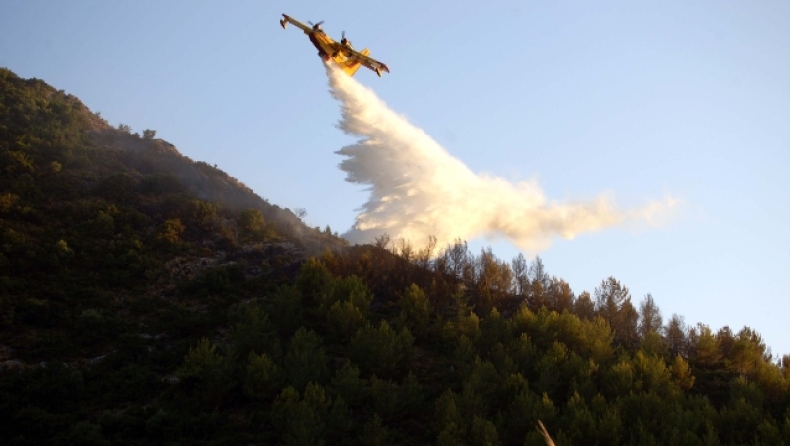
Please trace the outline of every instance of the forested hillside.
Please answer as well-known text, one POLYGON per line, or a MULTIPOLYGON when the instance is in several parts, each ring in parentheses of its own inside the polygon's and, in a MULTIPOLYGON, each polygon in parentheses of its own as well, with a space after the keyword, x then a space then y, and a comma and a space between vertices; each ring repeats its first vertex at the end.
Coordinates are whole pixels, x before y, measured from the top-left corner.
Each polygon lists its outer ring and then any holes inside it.
POLYGON ((664 317, 651 295, 637 302, 616 278, 605 278, 592 293, 575 294, 564 280, 549 275, 540 259, 500 260, 490 250, 472 254, 464 241, 418 251, 383 237, 373 245, 349 246, 328 231, 306 228, 292 212, 273 206, 216 167, 187 159, 150 129, 137 136, 126 125, 110 126, 73 97, 36 79, 26 80, 0 68, 0 431, 5 445, 76 444, 274 444, 297 445, 344 444, 545 445, 536 427, 541 419, 557 445, 790 445, 790 356, 774 358, 755 329, 712 328, 702 324, 687 326, 681 316, 664 317))

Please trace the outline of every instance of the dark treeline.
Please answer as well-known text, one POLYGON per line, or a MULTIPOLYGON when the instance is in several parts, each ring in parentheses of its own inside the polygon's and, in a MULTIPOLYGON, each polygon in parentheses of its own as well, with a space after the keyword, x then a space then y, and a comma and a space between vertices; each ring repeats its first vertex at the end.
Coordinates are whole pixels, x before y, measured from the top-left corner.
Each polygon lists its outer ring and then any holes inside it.
POLYGON ((111 127, 72 97, 37 80, 22 80, 7 70, 0 70, 0 426, 3 445, 65 444, 120 445, 200 444, 369 445, 398 444, 483 445, 545 445, 537 426, 540 419, 558 445, 783 445, 790 439, 790 357, 774 358, 756 330, 687 325, 679 314, 665 317, 650 294, 636 302, 625 285, 608 277, 592 292, 576 295, 562 279, 549 275, 540 258, 500 261, 489 248, 472 254, 464 242, 418 249, 382 238, 372 245, 347 247, 328 231, 307 229, 289 213, 250 196, 250 191, 217 168, 185 159, 151 130, 135 136, 127 126, 111 127), (315 246, 328 247, 313 256, 315 246))
MULTIPOLYGON (((504 382, 510 374, 523 376, 538 395, 548 396, 561 413, 578 396, 588 403, 602 397, 609 413, 634 414, 632 404, 640 407, 641 417, 619 426, 626 431, 597 442, 591 431, 570 433, 575 422, 561 416, 546 423, 554 424, 557 444, 608 444, 629 443, 686 444, 691 437, 714 444, 758 444, 772 417, 778 423, 775 438, 788 438, 790 356, 774 358, 758 333, 747 326, 735 333, 727 326, 715 331, 702 323, 687 327, 681 315, 673 314, 666 322, 654 298, 648 294, 636 305, 627 288, 613 277, 603 280, 591 296, 587 291, 575 296, 566 281, 548 275, 540 257, 528 263, 521 254, 510 262, 500 260, 487 248, 475 256, 461 240, 435 254, 432 246, 416 252, 405 244, 392 244, 384 237, 374 247, 360 247, 341 255, 326 253, 321 261, 338 277, 361 277, 375 293, 379 311, 389 319, 402 320, 404 311, 410 313, 405 299, 419 288, 428 296, 432 330, 405 326, 428 337, 422 345, 427 348, 441 344, 441 333, 468 339, 479 348, 468 356, 469 361, 490 361, 496 370, 501 363, 506 371, 500 378, 504 382), (526 333, 536 352, 526 369, 510 369, 509 345, 526 333), (704 404, 705 421, 695 425, 708 430, 684 431, 691 419, 656 420, 657 414, 684 413, 683 404, 704 404), (578 361, 570 373, 559 364, 578 361), (737 436, 738 429, 750 430, 755 436, 737 436), (551 359, 552 368, 541 369, 540 362, 551 359), (651 422, 656 429, 648 434, 641 429, 651 422), (653 384, 658 375, 663 381, 661 392, 653 384), (498 332, 498 336, 486 335, 486 326, 498 332), (531 320, 533 330, 523 328, 529 324, 518 320, 531 320), (458 327, 477 327, 466 333, 458 327), (548 380, 553 386, 540 385, 548 380)), ((504 417, 495 411, 472 416, 504 417)), ((450 390, 464 389, 463 380, 450 390)))

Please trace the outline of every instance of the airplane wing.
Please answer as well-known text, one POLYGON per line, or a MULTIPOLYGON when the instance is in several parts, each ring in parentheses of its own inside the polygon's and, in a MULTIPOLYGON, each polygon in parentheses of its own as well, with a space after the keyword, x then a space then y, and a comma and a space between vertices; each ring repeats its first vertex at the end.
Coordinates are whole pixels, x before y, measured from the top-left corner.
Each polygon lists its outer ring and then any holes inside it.
POLYGON ((348 59, 357 61, 368 68, 379 73, 380 71, 384 71, 389 72, 388 68, 385 64, 355 50, 347 48, 341 50, 347 54, 348 59))
POLYGON ((281 26, 285 29, 288 22, 296 26, 302 30, 306 33, 312 32, 312 28, 296 20, 285 14, 282 14, 284 18, 280 20, 281 26))

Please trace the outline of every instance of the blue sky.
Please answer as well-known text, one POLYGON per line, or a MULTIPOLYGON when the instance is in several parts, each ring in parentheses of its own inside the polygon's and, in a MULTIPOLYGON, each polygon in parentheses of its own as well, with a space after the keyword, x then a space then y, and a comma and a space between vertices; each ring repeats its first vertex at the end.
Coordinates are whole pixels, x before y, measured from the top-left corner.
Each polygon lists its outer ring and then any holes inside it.
MULTIPOLYGON (((594 290, 606 276, 614 276, 631 290, 635 303, 651 292, 666 318, 678 312, 691 324, 703 321, 715 330, 726 324, 736 331, 745 325, 757 329, 776 354, 790 353, 790 238, 787 227, 790 220, 790 3, 783 1, 552 2, 507 0, 366 2, 358 1, 138 1, 134 2, 7 0, 0 3, 0 64, 25 77, 36 77, 77 96, 112 124, 126 123, 138 132, 151 128, 190 158, 215 164, 276 205, 307 209, 306 223, 343 232, 350 227, 367 194, 359 186, 346 183, 335 151, 354 141, 337 129, 339 106, 329 95, 324 70, 307 38, 293 28, 283 31, 276 22, 282 12, 304 21, 322 21, 330 36, 345 31, 357 48, 366 47, 392 70, 381 79, 365 69, 355 77, 473 170, 517 181, 535 179, 550 199, 561 201, 591 199, 606 191, 625 209, 671 195, 683 202, 674 218, 662 227, 616 228, 558 241, 540 253, 550 274, 566 279, 576 293, 594 290)), ((477 250, 490 244, 499 258, 510 259, 519 252, 503 240, 477 240, 470 243, 477 250)))

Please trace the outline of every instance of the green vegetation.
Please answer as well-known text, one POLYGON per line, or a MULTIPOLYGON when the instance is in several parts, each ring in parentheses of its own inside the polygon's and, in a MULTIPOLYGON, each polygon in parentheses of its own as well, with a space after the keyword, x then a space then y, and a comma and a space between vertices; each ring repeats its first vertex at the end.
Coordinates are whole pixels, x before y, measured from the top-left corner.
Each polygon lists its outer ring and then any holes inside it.
POLYGON ((375 245, 348 247, 327 231, 304 228, 296 216, 266 203, 219 169, 187 159, 149 130, 136 137, 127 126, 111 127, 74 98, 37 80, 24 80, 0 68, 0 432, 8 445, 71 444, 201 444, 370 445, 393 444, 542 445, 545 438, 536 428, 540 419, 557 445, 676 444, 693 445, 790 444, 790 356, 775 360, 755 330, 712 329, 702 323, 688 328, 680 315, 665 320, 651 295, 635 305, 626 285, 607 277, 593 292, 575 295, 565 281, 548 275, 540 259, 501 261, 488 249, 475 256, 461 240, 433 254, 380 239, 375 245))

